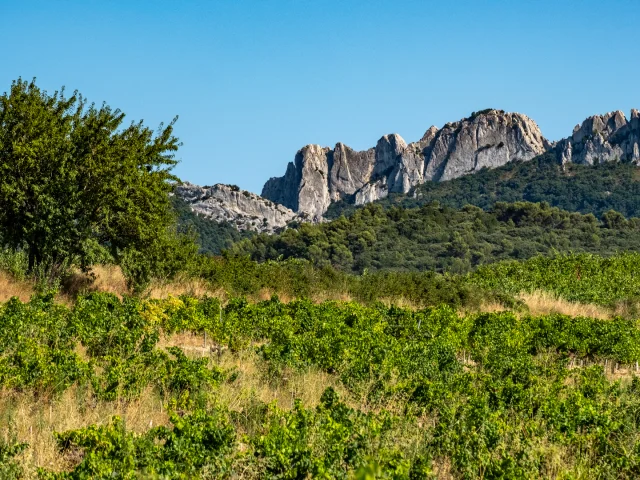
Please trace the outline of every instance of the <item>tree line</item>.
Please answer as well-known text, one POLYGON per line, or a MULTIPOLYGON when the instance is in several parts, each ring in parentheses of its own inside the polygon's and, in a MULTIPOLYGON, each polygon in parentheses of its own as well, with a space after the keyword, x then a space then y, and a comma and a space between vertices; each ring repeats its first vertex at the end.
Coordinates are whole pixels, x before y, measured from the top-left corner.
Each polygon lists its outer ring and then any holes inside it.
POLYGON ((246 255, 259 262, 284 258, 303 258, 320 267, 331 266, 347 272, 358 273, 380 270, 415 271, 429 270, 465 273, 480 265, 511 259, 522 260, 541 255, 549 256, 561 252, 585 252, 610 255, 623 250, 640 251, 640 218, 627 219, 621 213, 611 210, 606 212, 599 218, 590 213, 584 214, 562 210, 545 203, 517 202, 513 203, 497 202, 488 212, 470 204, 457 210, 435 201, 418 208, 393 207, 385 209, 381 204, 370 204, 356 211, 349 217, 342 216, 330 222, 317 225, 301 224, 278 235, 261 235, 235 243, 230 252, 238 256, 246 255))

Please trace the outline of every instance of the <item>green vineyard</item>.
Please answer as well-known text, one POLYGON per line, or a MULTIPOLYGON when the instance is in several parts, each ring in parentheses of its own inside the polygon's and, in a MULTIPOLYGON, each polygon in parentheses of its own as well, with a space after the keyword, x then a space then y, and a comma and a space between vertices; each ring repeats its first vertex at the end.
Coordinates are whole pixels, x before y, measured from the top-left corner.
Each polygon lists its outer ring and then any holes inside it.
MULTIPOLYGON (((344 302, 280 301, 276 298, 255 304, 236 298, 224 305, 212 298, 171 297, 165 300, 119 299, 113 295, 96 293, 81 298, 71 307, 56 304, 51 296, 40 295, 26 304, 14 299, 0 307, 0 388, 17 396, 28 392, 44 402, 54 402, 72 390, 74 401, 88 411, 98 403, 126 404, 150 393, 167 411, 167 422, 141 432, 129 428, 126 419, 116 416, 104 423, 54 433, 59 453, 70 461, 68 471, 38 468, 38 478, 261 478, 284 479, 321 478, 636 478, 640 473, 640 378, 640 332, 637 319, 620 317, 604 320, 555 314, 536 316, 524 312, 460 313, 448 305, 418 310, 344 302), (265 402, 246 388, 241 401, 230 402, 225 392, 243 387, 243 359, 251 359, 262 382, 288 389, 294 377, 313 372, 325 381, 313 404, 304 404, 293 387, 288 402, 265 402), (167 338, 192 339, 191 346, 168 345, 167 338)), ((25 472, 21 462, 31 446, 9 436, 0 447, 2 478, 20 478, 25 472)), ((496 267, 512 290, 522 287, 514 280, 527 281, 509 264, 496 267)), ((487 283, 487 272, 479 271, 475 276, 487 283)))

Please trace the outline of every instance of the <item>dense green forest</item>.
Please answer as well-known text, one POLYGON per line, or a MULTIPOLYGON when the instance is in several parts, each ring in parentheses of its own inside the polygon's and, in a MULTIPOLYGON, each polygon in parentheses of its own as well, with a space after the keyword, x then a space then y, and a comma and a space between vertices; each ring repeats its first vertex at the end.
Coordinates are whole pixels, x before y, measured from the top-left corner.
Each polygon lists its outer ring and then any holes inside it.
MULTIPOLYGON (((489 211, 496 202, 545 202, 567 211, 593 214, 599 217, 605 212, 613 209, 628 217, 640 216, 640 170, 636 165, 620 162, 608 162, 592 166, 573 164, 561 165, 554 153, 547 153, 527 162, 516 162, 494 169, 484 169, 474 174, 443 182, 426 182, 407 195, 393 194, 377 203, 387 208, 394 206, 409 208, 419 207, 437 201, 444 206, 459 208, 469 204, 489 211)), ((343 202, 331 204, 326 216, 334 220, 343 214, 347 216, 358 208, 343 202)))
POLYGON ((622 250, 640 251, 640 218, 627 219, 615 211, 605 212, 599 220, 592 214, 571 213, 542 203, 495 203, 489 212, 469 205, 458 210, 434 202, 418 208, 408 209, 400 207, 384 208, 378 204, 371 204, 359 209, 349 217, 341 217, 331 222, 317 225, 304 224, 277 235, 262 235, 234 244, 232 251, 238 255, 249 255, 253 260, 262 261, 283 258, 304 258, 319 266, 330 265, 346 271, 362 273, 368 270, 425 270, 467 272, 475 266, 508 259, 525 259, 538 255, 552 255, 558 252, 589 252, 609 255, 622 250))

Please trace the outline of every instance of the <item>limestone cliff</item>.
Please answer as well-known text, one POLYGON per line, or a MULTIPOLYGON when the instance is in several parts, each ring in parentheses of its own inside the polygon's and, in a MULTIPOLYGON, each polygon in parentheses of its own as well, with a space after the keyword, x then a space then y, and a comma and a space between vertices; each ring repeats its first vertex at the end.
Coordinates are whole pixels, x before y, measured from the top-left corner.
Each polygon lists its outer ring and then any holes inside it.
POLYGON ((341 143, 337 144, 333 150, 315 145, 306 146, 298 152, 294 162, 289 164, 285 176, 270 179, 263 188, 262 196, 315 219, 320 219, 332 202, 345 199, 361 204, 380 199, 391 193, 407 193, 415 186, 428 180, 439 181, 452 179, 478 170, 484 167, 494 168, 512 161, 526 161, 547 150, 550 144, 545 140, 536 124, 524 115, 494 110, 486 110, 461 121, 447 124, 440 130, 432 126, 418 142, 408 144, 397 134, 383 136, 377 143, 376 147, 365 151, 357 152, 341 143))
POLYGON ((234 186, 219 184, 209 187, 202 187, 185 182, 179 185, 174 189, 174 193, 190 205, 192 211, 205 217, 219 222, 226 221, 232 223, 240 231, 250 230, 259 232, 272 233, 276 230, 284 227, 291 221, 299 217, 296 213, 285 207, 234 186))
POLYGON ((576 125, 572 135, 558 143, 557 148, 562 163, 576 163, 592 165, 596 163, 617 160, 628 161, 638 164, 640 163, 640 111, 633 109, 629 120, 627 120, 623 112, 617 111, 590 117, 580 125, 576 125))
POLYGON ((428 148, 425 172, 425 180, 445 181, 478 171, 483 168, 495 168, 513 161, 526 161, 546 151, 551 145, 542 135, 536 123, 524 115, 516 113, 507 113, 497 110, 488 110, 458 122, 448 124, 437 133, 428 148))

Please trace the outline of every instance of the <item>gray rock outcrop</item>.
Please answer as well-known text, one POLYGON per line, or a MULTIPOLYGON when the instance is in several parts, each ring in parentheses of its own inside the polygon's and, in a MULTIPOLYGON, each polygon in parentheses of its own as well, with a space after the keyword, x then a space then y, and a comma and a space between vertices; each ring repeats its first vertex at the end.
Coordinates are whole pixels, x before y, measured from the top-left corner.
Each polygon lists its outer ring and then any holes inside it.
POLYGON ((611 112, 604 115, 596 115, 588 118, 580 125, 576 125, 571 136, 559 142, 556 148, 560 159, 562 163, 575 163, 591 165, 604 162, 622 160, 640 164, 640 111, 633 109, 629 121, 622 111, 611 112))
POLYGON ((262 197, 227 185, 200 187, 186 183, 176 187, 176 194, 188 202, 194 211, 214 220, 231 222, 239 229, 270 233, 285 226, 293 220, 320 222, 331 203, 343 200, 360 205, 384 198, 393 193, 408 193, 416 186, 428 181, 446 181, 487 168, 494 168, 516 161, 527 161, 547 151, 556 152, 559 162, 589 164, 618 160, 630 161, 640 165, 640 111, 632 110, 629 120, 619 111, 590 117, 575 127, 571 137, 551 143, 544 138, 535 122, 524 115, 489 109, 476 113, 458 122, 448 123, 442 128, 430 127, 419 141, 407 144, 401 136, 394 134, 382 136, 374 148, 358 152, 340 142, 332 149, 315 145, 307 145, 298 151, 293 162, 289 163, 284 176, 269 179, 263 187, 262 197))
POLYGON ((241 190, 234 186, 219 184, 209 187, 202 187, 185 182, 175 187, 174 193, 188 204, 194 212, 207 218, 219 222, 228 221, 241 231, 249 230, 258 232, 271 233, 286 226, 289 222, 298 218, 296 213, 285 207, 247 191, 241 190))
POLYGON ((546 151, 550 145, 534 122, 524 115, 496 110, 486 110, 461 121, 447 124, 441 131, 432 126, 418 142, 408 144, 397 134, 383 136, 374 148, 359 153, 341 143, 337 144, 333 150, 315 145, 308 145, 298 152, 294 162, 290 163, 284 176, 270 179, 263 188, 262 196, 316 220, 322 217, 331 203, 340 200, 347 200, 359 205, 385 197, 390 193, 407 193, 414 187, 428 180, 437 181, 448 180, 486 168, 495 168, 512 161, 523 161, 528 160, 546 151))
POLYGON ((329 187, 330 199, 335 202, 349 197, 353 195, 365 186, 369 181, 373 172, 376 152, 374 148, 361 152, 355 151, 342 143, 338 143, 333 151, 333 163, 330 169, 329 187))
POLYGON ((440 181, 450 180, 486 168, 495 168, 513 161, 527 161, 544 152, 549 148, 550 144, 542 135, 536 123, 524 115, 516 113, 507 113, 497 110, 488 110, 458 122, 448 124, 436 134, 430 145, 425 168, 425 180, 440 181))

